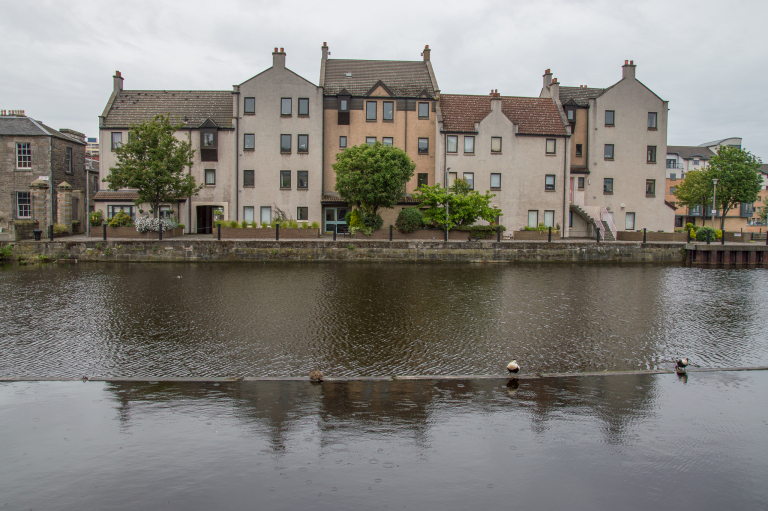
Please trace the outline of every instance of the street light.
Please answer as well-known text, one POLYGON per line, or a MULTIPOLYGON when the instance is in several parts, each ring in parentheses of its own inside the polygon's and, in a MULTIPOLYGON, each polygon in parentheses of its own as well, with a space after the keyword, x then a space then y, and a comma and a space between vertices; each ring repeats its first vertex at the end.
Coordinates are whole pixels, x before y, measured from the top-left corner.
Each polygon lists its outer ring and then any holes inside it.
POLYGON ((446 199, 446 230, 447 228, 448 219, 449 213, 449 203, 448 196, 449 172, 451 169, 451 167, 447 167, 445 173, 445 177, 446 199))
POLYGON ((715 229, 716 204, 716 187, 718 180, 719 179, 715 178, 713 180, 713 208, 712 213, 713 229, 715 229))

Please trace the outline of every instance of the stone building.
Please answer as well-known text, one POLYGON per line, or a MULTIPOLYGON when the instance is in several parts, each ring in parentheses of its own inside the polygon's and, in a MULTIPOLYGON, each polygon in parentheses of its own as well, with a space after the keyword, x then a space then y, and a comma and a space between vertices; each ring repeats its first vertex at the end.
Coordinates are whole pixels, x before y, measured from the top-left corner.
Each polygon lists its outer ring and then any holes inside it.
MULTIPOLYGON (((324 43, 322 50, 320 81, 324 96, 323 159, 322 171, 323 177, 323 231, 332 231, 344 223, 343 218, 349 207, 335 192, 335 173, 332 166, 337 153, 348 147, 379 142, 403 149, 416 165, 414 176, 406 186, 406 193, 411 194, 420 184, 435 185, 436 145, 436 103, 439 96, 439 88, 431 64, 429 46, 424 47, 421 61, 406 61, 329 59, 329 47, 324 43)), ((406 197, 402 204, 391 210, 379 210, 385 225, 394 224, 398 210, 411 201, 406 197)))
POLYGON ((5 233, 15 224, 19 226, 31 221, 36 223, 35 227, 43 229, 54 223, 65 223, 69 230, 80 228, 85 217, 86 200, 85 139, 83 134, 68 129, 56 130, 24 114, 22 110, 1 110, 0 115, 0 228, 5 233), (71 204, 67 207, 66 215, 61 212, 56 200, 58 188, 63 184, 70 189, 71 204), (39 196, 45 203, 33 208, 32 184, 36 181, 45 185, 36 187, 44 192, 39 196))
POLYGON ((571 161, 566 178, 571 205, 570 220, 572 236, 592 236, 594 225, 609 239, 616 230, 635 230, 642 229, 672 231, 674 226, 674 207, 665 201, 665 195, 660 188, 665 182, 665 169, 662 158, 667 152, 667 126, 668 104, 635 77, 636 66, 630 61, 624 61, 621 80, 607 88, 595 88, 584 86, 571 87, 561 86, 548 68, 543 76, 543 86, 540 96, 553 98, 563 110, 572 131, 570 153, 571 161))

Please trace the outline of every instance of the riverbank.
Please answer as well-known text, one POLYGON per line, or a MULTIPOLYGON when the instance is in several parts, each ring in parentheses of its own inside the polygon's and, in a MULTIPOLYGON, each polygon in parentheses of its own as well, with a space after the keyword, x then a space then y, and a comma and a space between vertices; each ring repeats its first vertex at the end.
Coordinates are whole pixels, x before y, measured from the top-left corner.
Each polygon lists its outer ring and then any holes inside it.
POLYGON ((571 262, 681 263, 686 260, 686 244, 674 242, 597 242, 593 240, 523 241, 419 241, 411 240, 391 241, 348 239, 335 241, 328 239, 263 240, 251 239, 227 240, 218 241, 209 237, 186 236, 182 239, 154 240, 118 239, 103 241, 81 237, 49 241, 25 241, 12 244, 12 258, 30 262, 59 260, 143 262, 223 262, 246 261, 387 261, 426 262, 430 261, 467 262, 571 262))

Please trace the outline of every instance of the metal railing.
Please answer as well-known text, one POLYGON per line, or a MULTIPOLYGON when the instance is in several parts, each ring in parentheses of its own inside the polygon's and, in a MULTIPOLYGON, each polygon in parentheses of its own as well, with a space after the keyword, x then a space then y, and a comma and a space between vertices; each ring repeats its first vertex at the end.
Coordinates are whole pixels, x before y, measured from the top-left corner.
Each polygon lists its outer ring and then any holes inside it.
POLYGON ((601 208, 601 214, 600 219, 605 222, 608 226, 613 236, 613 239, 616 240, 617 238, 617 230, 614 222, 612 217, 606 208, 601 208))
POLYGON ((587 212, 593 219, 595 225, 600 235, 600 240, 605 240, 605 230, 601 220, 601 208, 596 206, 584 206, 584 208, 587 212))

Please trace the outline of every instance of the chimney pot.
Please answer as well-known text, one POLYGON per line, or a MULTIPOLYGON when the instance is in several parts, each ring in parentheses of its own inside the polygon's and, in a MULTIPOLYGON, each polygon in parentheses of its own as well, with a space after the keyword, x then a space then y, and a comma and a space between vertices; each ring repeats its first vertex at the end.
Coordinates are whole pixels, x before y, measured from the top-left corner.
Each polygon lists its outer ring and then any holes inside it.
POLYGON ((549 74, 551 71, 551 69, 547 68, 545 72, 545 74, 549 74))
POLYGON ((634 65, 633 62, 633 60, 630 60, 630 65, 634 65))
POLYGON ((323 46, 327 46, 327 42, 323 42, 323 46))
POLYGON ((284 52, 284 48, 282 47, 280 47, 280 52, 283 53, 284 52))
POLYGON ((278 48, 276 46, 274 49, 274 53, 277 53, 278 52, 278 48))
POLYGON ((429 45, 425 45, 425 47, 422 53, 423 59, 423 61, 430 61, 430 55, 431 51, 429 47, 429 45))
POLYGON ((628 65, 628 60, 625 60, 625 65, 628 65))

